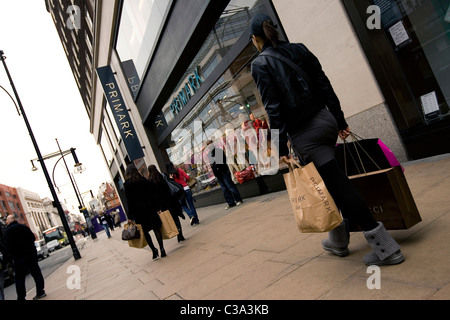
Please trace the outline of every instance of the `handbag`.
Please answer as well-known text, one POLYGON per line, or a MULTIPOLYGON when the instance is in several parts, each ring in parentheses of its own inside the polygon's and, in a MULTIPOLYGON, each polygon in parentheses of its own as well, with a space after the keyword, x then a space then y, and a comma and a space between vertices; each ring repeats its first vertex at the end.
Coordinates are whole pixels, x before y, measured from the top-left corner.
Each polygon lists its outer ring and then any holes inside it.
POLYGON ((164 239, 170 239, 178 235, 179 233, 178 228, 177 228, 170 211, 166 210, 158 213, 162 223, 161 230, 163 238, 164 239))
POLYGON ((122 232, 122 240, 126 241, 131 240, 139 239, 140 237, 140 233, 138 228, 137 228, 135 223, 128 223, 124 225, 124 229, 122 232))
POLYGON ((183 186, 180 184, 171 179, 164 176, 164 180, 165 180, 169 188, 171 196, 178 200, 182 200, 184 198, 185 194, 185 192, 183 186))
POLYGON ((256 178, 255 167, 252 165, 243 170, 235 172, 235 176, 237 181, 241 184, 242 184, 255 178, 256 178))
POLYGON ((334 201, 328 191, 322 179, 315 166, 312 162, 303 167, 294 160, 290 159, 289 172, 284 174, 284 178, 290 201, 298 228, 303 233, 312 233, 327 232, 333 229, 342 223, 343 219, 334 201))
POLYGON ((147 245, 148 244, 144 235, 144 232, 141 225, 139 224, 135 224, 137 230, 138 228, 140 235, 141 236, 137 239, 128 240, 128 243, 129 247, 132 247, 140 249, 145 248, 147 245))

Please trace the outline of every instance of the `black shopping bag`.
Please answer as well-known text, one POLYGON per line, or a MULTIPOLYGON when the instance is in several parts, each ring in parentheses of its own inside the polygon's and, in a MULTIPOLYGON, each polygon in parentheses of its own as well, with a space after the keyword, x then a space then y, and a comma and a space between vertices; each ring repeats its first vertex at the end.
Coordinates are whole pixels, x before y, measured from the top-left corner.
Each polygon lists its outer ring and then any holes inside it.
POLYGON ((371 139, 363 139, 355 140, 352 142, 346 142, 343 144, 338 144, 336 147, 336 158, 339 164, 349 177, 350 176, 391 168, 392 166, 389 161, 384 152, 379 144, 379 139, 375 138, 371 139))
MULTIPOLYGON (((408 229, 420 222, 422 220, 407 182, 401 167, 396 167, 374 171, 366 174, 356 175, 349 177, 352 183, 359 193, 364 198, 376 220, 382 222, 387 230, 397 230, 408 229)), ((362 231, 359 227, 350 222, 350 231, 362 231)))

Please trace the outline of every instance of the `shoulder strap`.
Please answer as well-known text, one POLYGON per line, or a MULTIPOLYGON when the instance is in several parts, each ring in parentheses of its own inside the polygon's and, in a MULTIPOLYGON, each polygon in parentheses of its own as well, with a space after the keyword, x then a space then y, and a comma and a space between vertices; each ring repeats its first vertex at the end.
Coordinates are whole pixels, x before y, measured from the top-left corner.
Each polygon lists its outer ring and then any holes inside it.
POLYGON ((268 56, 282 61, 289 65, 289 66, 302 76, 308 84, 310 87, 311 85, 311 79, 307 73, 299 66, 289 59, 285 57, 279 53, 275 51, 271 50, 270 51, 266 49, 263 53, 259 54, 262 56, 268 56))

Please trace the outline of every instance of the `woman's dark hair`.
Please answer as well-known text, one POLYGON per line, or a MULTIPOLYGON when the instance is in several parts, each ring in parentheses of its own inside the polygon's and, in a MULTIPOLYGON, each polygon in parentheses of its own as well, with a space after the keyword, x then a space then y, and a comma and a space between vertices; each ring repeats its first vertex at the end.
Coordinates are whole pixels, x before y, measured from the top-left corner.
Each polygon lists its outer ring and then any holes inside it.
POLYGON ((155 165, 150 165, 148 168, 148 172, 149 174, 148 179, 150 182, 157 183, 161 182, 163 179, 162 175, 160 173, 155 165))
POLYGON ((166 170, 168 175, 172 174, 173 175, 178 178, 179 174, 178 170, 175 168, 172 162, 167 162, 166 165, 166 170))
POLYGON ((126 169, 125 176, 125 180, 129 180, 131 182, 137 182, 142 180, 143 178, 143 177, 134 164, 129 164, 126 169))
POLYGON ((279 35, 277 30, 276 27, 271 20, 265 20, 262 25, 266 39, 266 40, 270 41, 272 45, 276 48, 279 42, 279 35))

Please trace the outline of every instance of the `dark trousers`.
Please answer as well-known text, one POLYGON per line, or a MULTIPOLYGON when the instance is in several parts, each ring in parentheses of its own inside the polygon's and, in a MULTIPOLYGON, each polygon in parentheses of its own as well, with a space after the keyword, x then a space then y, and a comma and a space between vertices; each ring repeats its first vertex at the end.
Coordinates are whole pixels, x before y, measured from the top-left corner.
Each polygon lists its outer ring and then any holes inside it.
POLYGON ((338 164, 337 160, 333 160, 317 168, 318 171, 337 206, 341 211, 344 218, 355 222, 365 231, 372 230, 378 226, 377 222, 370 211, 368 206, 363 198, 359 194, 338 164))
POLYGON ((17 295, 17 300, 25 300, 26 296, 26 287, 25 282, 28 270, 30 272, 35 282, 36 286, 36 291, 37 295, 42 295, 45 293, 44 286, 44 280, 39 266, 37 257, 25 257, 14 260, 15 278, 15 283, 17 295))
POLYGON ((223 192, 226 201, 230 206, 234 206, 237 202, 242 201, 242 198, 237 188, 232 179, 231 174, 229 170, 224 170, 226 171, 219 171, 214 173, 216 177, 223 192))

